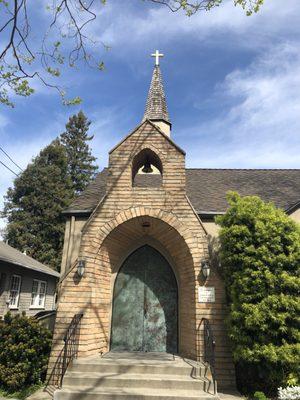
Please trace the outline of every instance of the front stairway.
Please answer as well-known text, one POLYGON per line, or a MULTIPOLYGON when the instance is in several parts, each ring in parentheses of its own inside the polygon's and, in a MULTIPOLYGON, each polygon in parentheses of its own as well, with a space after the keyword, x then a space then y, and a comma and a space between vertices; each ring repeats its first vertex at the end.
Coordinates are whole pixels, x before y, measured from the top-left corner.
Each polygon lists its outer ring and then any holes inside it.
POLYGON ((187 400, 191 399, 212 400, 218 398, 214 393, 214 388, 206 367, 203 365, 190 360, 164 353, 124 353, 110 352, 102 357, 96 356, 74 360, 73 365, 66 372, 61 390, 54 391, 54 400, 111 400, 115 399, 126 400, 160 400, 164 399, 177 400, 187 400))

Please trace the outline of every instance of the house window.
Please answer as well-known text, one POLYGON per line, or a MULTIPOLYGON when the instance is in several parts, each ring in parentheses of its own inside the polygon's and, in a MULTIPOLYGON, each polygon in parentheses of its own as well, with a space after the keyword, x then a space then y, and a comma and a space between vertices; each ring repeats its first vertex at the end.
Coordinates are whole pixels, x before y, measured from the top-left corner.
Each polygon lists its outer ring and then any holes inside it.
POLYGON ((17 275, 12 275, 11 280, 9 298, 9 308, 18 308, 19 298, 20 294, 21 280, 21 276, 17 275))
POLYGON ((45 303, 46 289, 46 282, 44 281, 37 280, 33 280, 32 292, 31 305, 32 308, 44 308, 45 303))

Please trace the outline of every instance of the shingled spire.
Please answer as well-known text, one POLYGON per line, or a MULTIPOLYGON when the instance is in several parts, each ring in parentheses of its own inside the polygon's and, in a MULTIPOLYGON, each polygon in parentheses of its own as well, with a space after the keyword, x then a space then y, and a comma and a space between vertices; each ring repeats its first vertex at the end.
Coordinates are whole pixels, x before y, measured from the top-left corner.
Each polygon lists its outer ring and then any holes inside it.
POLYGON ((147 119, 151 120, 154 123, 166 134, 170 136, 171 125, 167 108, 166 100, 163 85, 162 76, 159 65, 159 57, 164 56, 157 51, 156 53, 151 55, 156 58, 156 61, 152 77, 150 88, 148 94, 144 116, 143 121, 147 119))

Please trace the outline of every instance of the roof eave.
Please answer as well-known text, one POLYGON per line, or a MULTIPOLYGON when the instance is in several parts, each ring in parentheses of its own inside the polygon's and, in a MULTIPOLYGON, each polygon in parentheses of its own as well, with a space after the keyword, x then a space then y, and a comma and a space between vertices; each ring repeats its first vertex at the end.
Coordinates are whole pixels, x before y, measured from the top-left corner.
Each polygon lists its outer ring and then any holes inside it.
POLYGON ((298 201, 294 204, 286 209, 285 212, 289 215, 293 213, 295 211, 300 208, 300 200, 298 201))
POLYGON ((88 217, 93 211, 96 206, 94 208, 86 209, 67 209, 63 211, 62 210, 62 215, 67 216, 74 216, 72 215, 81 216, 86 216, 88 217))
POLYGON ((154 123, 150 120, 148 119, 146 119, 141 123, 132 131, 126 136, 116 145, 109 151, 109 155, 110 154, 115 150, 123 143, 140 128, 145 124, 148 123, 154 128, 171 144, 180 152, 185 156, 186 154, 184 150, 182 149, 171 139, 154 123))
POLYGON ((60 277, 60 274, 57 272, 53 270, 53 272, 51 271, 46 271, 41 268, 35 267, 30 266, 11 259, 0 256, 0 261, 15 265, 41 273, 52 276, 58 278, 60 277))

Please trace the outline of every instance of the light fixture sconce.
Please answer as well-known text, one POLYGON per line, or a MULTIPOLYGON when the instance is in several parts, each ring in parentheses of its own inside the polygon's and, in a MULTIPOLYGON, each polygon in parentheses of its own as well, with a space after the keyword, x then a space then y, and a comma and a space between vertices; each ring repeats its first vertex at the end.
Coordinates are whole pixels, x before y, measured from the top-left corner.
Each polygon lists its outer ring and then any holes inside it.
POLYGON ((79 259, 77 265, 77 273, 79 277, 82 277, 84 274, 85 269, 85 265, 86 263, 84 259, 79 259))
POLYGON ((210 276, 211 268, 209 262, 210 261, 205 260, 201 262, 201 271, 204 278, 206 279, 210 276))

